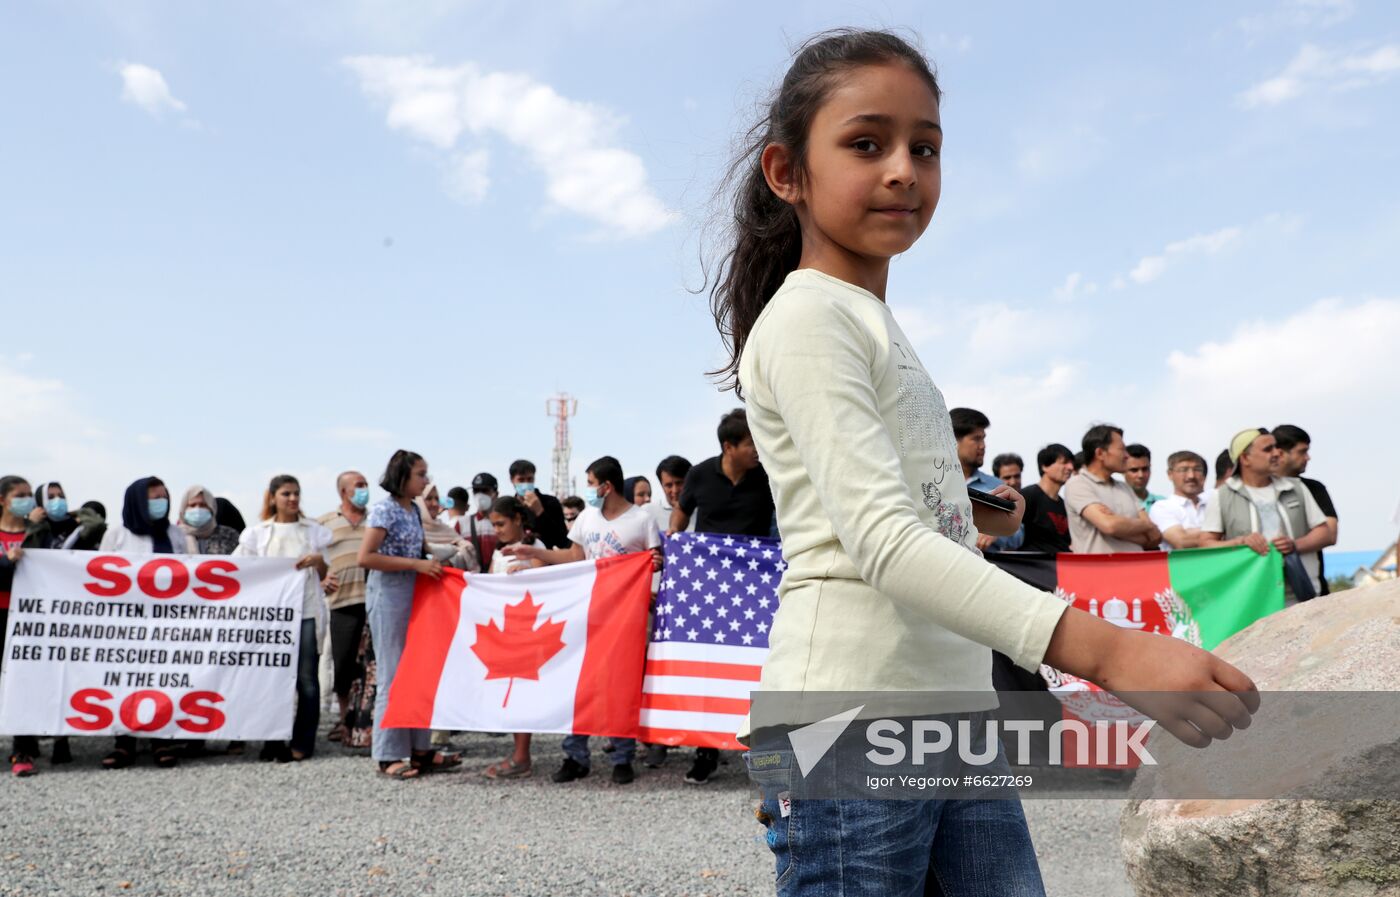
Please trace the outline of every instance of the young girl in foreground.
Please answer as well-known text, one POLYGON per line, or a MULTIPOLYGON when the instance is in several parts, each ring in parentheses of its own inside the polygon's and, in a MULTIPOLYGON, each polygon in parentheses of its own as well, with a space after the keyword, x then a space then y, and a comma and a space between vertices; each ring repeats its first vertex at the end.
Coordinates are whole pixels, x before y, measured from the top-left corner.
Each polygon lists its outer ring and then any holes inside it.
MULTIPOLYGON (((733 354, 726 370, 746 398, 749 424, 771 482, 787 562, 760 690, 790 692, 983 692, 991 698, 991 648, 1033 671, 1042 661, 1120 692, 1189 692, 1145 706, 1139 695, 1128 698, 1182 740, 1199 747, 1247 725, 1259 699, 1248 676, 1184 641, 1118 628, 1006 575, 982 560, 974 545, 979 532, 1008 535, 1018 527, 1025 503, 1009 486, 996 491, 1017 505, 1014 513, 972 508, 964 485, 945 401, 885 303, 890 258, 911 249, 930 221, 940 195, 940 90, 925 58, 899 37, 885 32, 841 31, 818 36, 800 49, 746 151, 735 164, 733 240, 711 287, 714 313, 733 354)), ((857 894, 1038 895, 1044 892, 1025 820, 1017 800, 777 801, 765 786, 765 817, 781 894, 857 894)))

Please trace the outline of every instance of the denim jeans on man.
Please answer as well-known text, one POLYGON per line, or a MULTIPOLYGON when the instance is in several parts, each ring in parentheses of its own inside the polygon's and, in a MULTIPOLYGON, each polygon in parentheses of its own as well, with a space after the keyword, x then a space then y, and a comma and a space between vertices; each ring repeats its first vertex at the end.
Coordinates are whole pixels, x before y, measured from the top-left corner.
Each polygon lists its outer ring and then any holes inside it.
POLYGON ((777 893, 782 897, 829 897, 937 895, 941 897, 1045 897, 1037 859, 1019 800, 805 800, 786 797, 794 777, 801 775, 790 751, 764 751, 761 768, 755 768, 752 753, 744 754, 751 778, 764 793, 756 815, 767 830, 765 840, 775 856, 777 893))
POLYGON ((396 761, 408 759, 413 751, 431 750, 430 729, 382 728, 377 723, 386 715, 389 692, 405 643, 412 602, 416 573, 412 571, 402 572, 370 571, 367 578, 366 611, 375 653, 376 667, 375 723, 372 730, 372 757, 379 761, 396 761))
MULTIPOLYGON (((562 742, 562 747, 566 756, 585 767, 590 767, 591 763, 590 756, 589 735, 567 735, 562 742)), ((610 755, 611 764, 617 766, 632 763, 636 750, 636 740, 632 738, 612 738, 613 749, 610 755)))

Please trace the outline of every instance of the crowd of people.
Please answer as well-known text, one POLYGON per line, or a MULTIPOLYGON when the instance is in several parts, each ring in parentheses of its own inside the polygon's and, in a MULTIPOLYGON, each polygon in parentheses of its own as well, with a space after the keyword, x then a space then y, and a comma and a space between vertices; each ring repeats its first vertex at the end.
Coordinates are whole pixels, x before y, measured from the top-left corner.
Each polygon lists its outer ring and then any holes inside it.
MULTIPOLYGON (((773 499, 742 408, 723 416, 716 433, 721 453, 693 465, 679 454, 666 457, 655 467, 656 491, 647 476, 626 476, 616 459, 604 456, 588 466, 584 495, 559 498, 539 491, 534 463, 521 459, 510 464, 506 488, 488 471, 441 494, 421 456, 404 450, 393 454, 378 484, 388 496, 372 505, 369 479, 359 471, 345 471, 335 481, 340 504, 314 519, 302 512, 299 480, 287 474, 269 481, 256 522, 248 525, 236 507, 200 484, 185 489, 172 521, 170 488, 157 477, 142 477, 128 486, 118 520, 93 500, 72 511, 60 481, 32 485, 19 475, 0 479, 0 641, 6 631, 12 576, 26 548, 288 557, 305 576, 295 714, 290 742, 263 744, 259 759, 289 763, 313 756, 320 728, 322 651, 336 714, 326 738, 370 751, 383 775, 405 779, 462 763, 450 746, 450 733, 377 728, 403 647, 416 575, 439 577, 443 567, 493 574, 637 551, 659 552, 661 534, 688 531, 777 536, 773 499)), ((965 484, 985 492, 1007 484, 1025 500, 1022 524, 1013 535, 977 539, 983 551, 1106 553, 1240 545, 1284 555, 1287 603, 1329 593, 1321 551, 1337 541, 1337 512, 1323 483, 1302 476, 1310 460, 1311 437, 1296 425, 1241 430, 1216 460, 1214 491, 1207 491, 1207 460, 1194 450, 1176 450, 1166 458, 1171 495, 1151 491, 1151 451, 1106 423, 1088 429, 1077 452, 1059 442, 1046 445, 1035 456, 1038 478, 1029 482, 1021 455, 998 453, 984 472, 990 419, 973 408, 953 408, 949 413, 965 484)), ((591 754, 588 736, 566 736, 555 781, 569 782, 590 774, 591 754)), ((533 775, 530 733, 518 733, 509 756, 483 770, 492 779, 533 775)), ((631 739, 611 739, 605 751, 616 783, 633 781, 638 747, 631 739)), ((166 768, 207 752, 205 743, 153 740, 150 749, 154 764, 166 768)), ((17 736, 9 760, 15 776, 33 775, 39 739, 17 736)), ((136 738, 122 734, 101 762, 105 768, 122 769, 136 760, 136 738)), ((701 748, 686 775, 686 782, 705 783, 718 767, 718 751, 701 748)), ((71 762, 71 746, 63 736, 53 740, 51 763, 71 762)), ((667 760, 666 746, 646 745, 645 764, 655 769, 667 760)), ((244 744, 232 742, 226 752, 243 753, 244 744)))
MULTIPOLYGON (((294 475, 277 475, 267 484, 257 521, 249 525, 235 506, 199 484, 188 487, 175 508, 166 482, 154 476, 137 479, 126 489, 119 520, 92 500, 73 511, 60 481, 32 484, 22 476, 0 477, 0 650, 8 631, 11 587, 27 548, 288 558, 303 577, 300 648, 296 666, 296 707, 291 740, 261 745, 260 760, 293 763, 313 757, 320 734, 324 678, 336 712, 325 738, 370 751, 381 775, 405 780, 462 764, 461 754, 449 749, 451 733, 377 727, 403 650, 417 575, 439 578, 445 566, 471 573, 509 574, 528 568, 651 550, 659 570, 662 533, 689 531, 770 536, 775 530, 772 498, 742 408, 725 415, 717 428, 720 454, 694 465, 679 454, 663 458, 655 468, 656 493, 648 476, 625 476, 618 460, 607 455, 588 464, 584 494, 560 499, 537 488, 535 464, 521 459, 510 464, 505 488, 489 471, 442 492, 430 478, 426 459, 411 451, 394 452, 377 484, 388 495, 373 504, 368 477, 355 470, 337 476, 338 506, 314 519, 301 510, 301 484, 294 475)), ((556 783, 587 777, 592 763, 588 736, 564 737, 556 783)), ((490 778, 522 778, 533 774, 530 733, 519 733, 509 756, 482 771, 490 778)), ((152 739, 149 749, 155 766, 167 768, 209 752, 207 742, 152 739)), ((616 784, 633 782, 639 746, 631 739, 614 738, 604 747, 616 784)), ((15 777, 33 776, 41 749, 37 736, 17 736, 8 759, 15 777)), ((109 770, 129 767, 137 758, 137 738, 119 734, 100 763, 109 770)), ((718 751, 700 748, 684 780, 703 785, 718 766, 718 751)), ((49 755, 53 764, 72 762, 70 741, 58 736, 49 755)), ((667 761, 665 745, 643 746, 646 765, 655 769, 667 761)), ((246 745, 231 741, 224 751, 241 755, 246 745)))

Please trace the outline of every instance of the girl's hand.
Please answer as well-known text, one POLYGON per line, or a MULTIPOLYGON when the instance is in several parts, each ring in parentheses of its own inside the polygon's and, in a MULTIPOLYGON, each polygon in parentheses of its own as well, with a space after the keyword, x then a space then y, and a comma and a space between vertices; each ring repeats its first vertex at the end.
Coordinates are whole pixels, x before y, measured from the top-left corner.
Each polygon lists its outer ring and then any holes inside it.
POLYGON ((295 569, 300 570, 315 566, 320 558, 320 554, 312 553, 301 558, 297 561, 295 569))
POLYGON ((6 553, 7 559, 13 564, 18 563, 22 556, 23 550, 19 544, 15 544, 8 549, 6 553))
POLYGON ((1212 654, 1171 636, 1120 629, 1093 680, 1160 724, 1182 742, 1201 749, 1216 739, 1225 740, 1237 729, 1248 728, 1261 700, 1254 682, 1234 666, 1212 654))
POLYGON ((36 506, 29 514, 27 519, 32 523, 38 523, 44 520, 47 515, 45 509, 41 506, 36 506))
POLYGON ((1005 515, 1014 521, 1011 526, 1012 533, 1021 525, 1025 510, 1025 501, 1021 493, 1008 485, 1003 484, 991 490, 990 494, 997 497, 1013 502, 1015 509, 1005 515))
POLYGON ((440 579, 442 575, 443 569, 441 564, 435 560, 429 559, 420 559, 415 561, 414 568, 415 572, 434 580, 440 579))

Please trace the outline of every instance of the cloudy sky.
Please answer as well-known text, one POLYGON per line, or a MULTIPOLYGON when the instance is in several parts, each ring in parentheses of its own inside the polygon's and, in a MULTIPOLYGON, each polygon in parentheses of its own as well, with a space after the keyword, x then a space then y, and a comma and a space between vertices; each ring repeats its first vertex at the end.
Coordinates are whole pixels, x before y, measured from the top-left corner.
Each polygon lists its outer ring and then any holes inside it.
POLYGON ((1331 486, 1341 510, 1341 549, 1377 548, 1395 537, 1400 351, 1400 15, 1391 4, 1341 1, 1053 8, 920 3, 662 4, 600 0, 548 5, 420 0, 228 5, 74 1, 16 7, 0 32, 0 315, 0 460, 6 472, 66 481, 73 497, 116 501, 130 479, 155 472, 178 489, 198 481, 251 507, 268 476, 285 471, 302 476, 310 511, 332 505, 334 473, 350 465, 374 474, 399 445, 425 453, 439 482, 453 485, 525 455, 547 472, 553 435, 544 400, 559 389, 576 395, 574 471, 604 452, 647 474, 664 454, 711 455, 718 416, 734 403, 703 376, 722 356, 703 297, 693 295, 716 175, 797 41, 840 24, 898 26, 917 36, 938 67, 945 94, 944 198, 927 234, 893 269, 889 300, 950 402, 979 407, 991 416, 990 449, 1031 455, 1048 440, 1076 444, 1089 423, 1111 420, 1156 450, 1156 487, 1166 491, 1165 454, 1184 447, 1212 457, 1240 427, 1295 422, 1314 434, 1314 474, 1331 486))

